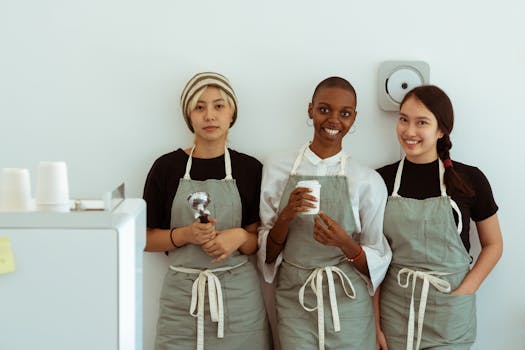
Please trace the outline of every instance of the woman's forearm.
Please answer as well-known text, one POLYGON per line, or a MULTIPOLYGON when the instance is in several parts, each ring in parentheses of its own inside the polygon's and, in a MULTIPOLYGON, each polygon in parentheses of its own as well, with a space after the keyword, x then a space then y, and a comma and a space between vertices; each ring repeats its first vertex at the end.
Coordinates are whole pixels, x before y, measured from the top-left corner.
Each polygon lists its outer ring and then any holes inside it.
POLYGON ((454 292, 454 294, 470 294, 475 293, 485 279, 492 270, 502 255, 503 245, 502 237, 499 225, 498 217, 495 213, 494 215, 482 221, 476 223, 476 225, 480 242, 482 248, 479 257, 471 270, 466 276, 461 284, 454 292))
POLYGON ((147 228, 146 239, 146 246, 144 250, 151 252, 166 251, 170 251, 178 248, 174 245, 180 246, 184 245, 186 242, 183 237, 186 229, 185 227, 174 229, 172 233, 170 229, 147 228))
POLYGON ((340 248, 349 261, 349 263, 353 264, 356 269, 364 275, 370 277, 367 261, 366 254, 361 246, 349 235, 345 245, 340 248), (349 260, 352 258, 353 262, 349 260))
POLYGON ((257 236, 257 231, 258 223, 255 223, 244 227, 244 233, 246 236, 246 240, 239 248, 239 250, 242 254, 249 255, 256 253, 258 247, 257 236))
POLYGON ((288 231, 289 222, 283 220, 279 217, 276 222, 274 226, 268 234, 266 242, 266 263, 273 263, 277 258, 277 257, 284 248, 288 231))
POLYGON ((380 330, 381 329, 380 310, 380 286, 378 286, 375 293, 372 298, 373 304, 373 308, 375 320, 376 330, 380 330))
POLYGON ((246 237, 246 241, 239 248, 239 250, 242 254, 247 255, 251 255, 256 253, 258 247, 257 242, 257 238, 256 234, 249 232, 245 231, 246 237))
POLYGON ((460 294, 471 294, 475 293, 496 264, 501 256, 502 252, 502 246, 495 244, 491 244, 483 247, 477 260, 473 267, 466 276, 460 286, 456 289, 455 293, 460 294))

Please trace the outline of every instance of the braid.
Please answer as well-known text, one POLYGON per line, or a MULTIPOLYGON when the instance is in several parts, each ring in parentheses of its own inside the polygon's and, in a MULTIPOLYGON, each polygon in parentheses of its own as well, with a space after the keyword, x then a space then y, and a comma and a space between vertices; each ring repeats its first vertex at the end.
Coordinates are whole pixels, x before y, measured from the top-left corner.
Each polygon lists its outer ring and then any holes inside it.
MULTIPOLYGON (((447 166, 449 167, 445 167, 444 180, 445 185, 451 195, 463 196, 469 198, 475 195, 474 191, 469 184, 464 181, 462 177, 452 166, 447 166)), ((439 158, 443 161, 450 160, 450 150, 452 146, 452 143, 448 134, 445 134, 442 138, 438 140, 437 145, 437 149, 439 158)))
POLYGON ((437 141, 437 151, 440 159, 444 160, 446 159, 450 159, 450 152, 449 152, 452 147, 452 142, 451 142, 449 134, 445 134, 444 136, 437 141))

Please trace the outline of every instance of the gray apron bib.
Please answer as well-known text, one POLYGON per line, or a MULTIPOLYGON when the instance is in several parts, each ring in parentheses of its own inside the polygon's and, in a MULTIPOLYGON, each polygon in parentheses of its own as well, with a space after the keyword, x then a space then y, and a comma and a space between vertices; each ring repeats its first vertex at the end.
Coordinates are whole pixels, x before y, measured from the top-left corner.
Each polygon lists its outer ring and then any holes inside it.
MULTIPOLYGON (((313 239, 313 215, 298 215, 290 225, 283 253, 283 262, 277 275, 276 302, 279 334, 282 350, 310 349, 354 349, 358 350, 375 349, 375 331, 373 311, 369 294, 364 281, 338 248, 322 245, 313 239)), ((298 181, 316 179, 321 183, 320 209, 335 220, 349 233, 357 231, 348 193, 347 181, 344 174, 345 158, 341 158, 340 171, 337 176, 303 176, 296 173, 306 147, 297 158, 282 196, 279 212, 285 207, 290 194, 298 181)), ((359 236, 354 234, 354 239, 359 240, 359 236)))
MULTIPOLYGON (((270 339, 265 311, 256 270, 246 257, 236 250, 228 258, 218 263, 211 263, 212 257, 207 255, 199 245, 187 244, 169 255, 170 268, 165 277, 160 299, 160 307, 155 350, 180 349, 256 349, 265 350, 270 348, 270 339)), ((187 163, 185 176, 181 179, 172 205, 171 218, 171 227, 180 227, 188 225, 195 221, 194 213, 188 205, 187 198, 192 192, 203 191, 210 193, 211 202, 208 208, 212 217, 217 220, 216 227, 217 231, 241 226, 242 216, 241 200, 235 181, 232 176, 229 152, 225 149, 225 161, 226 177, 222 180, 210 179, 203 181, 192 180, 190 176, 193 148, 187 163)))
POLYGON ((409 350, 416 349, 469 349, 475 340, 476 328, 475 295, 450 295, 449 293, 460 285, 469 270, 470 258, 460 238, 461 228, 461 214, 455 202, 447 196, 443 180, 444 170, 443 164, 439 160, 439 168, 441 196, 422 200, 401 197, 398 193, 404 161, 404 157, 399 164, 392 195, 388 199, 385 211, 384 230, 393 252, 393 259, 381 288, 381 322, 390 350, 405 349, 409 350), (457 228, 451 208, 456 211, 459 219, 457 228), (418 306, 416 318, 416 305, 418 306))

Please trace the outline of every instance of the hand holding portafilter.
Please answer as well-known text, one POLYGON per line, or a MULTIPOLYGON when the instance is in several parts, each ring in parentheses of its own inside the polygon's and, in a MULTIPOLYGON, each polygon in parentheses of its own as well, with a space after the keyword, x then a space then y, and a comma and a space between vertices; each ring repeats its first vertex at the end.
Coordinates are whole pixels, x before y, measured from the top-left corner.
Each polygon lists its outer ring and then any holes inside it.
POLYGON ((208 216, 211 213, 206 209, 210 202, 210 195, 206 192, 195 192, 190 194, 187 199, 190 206, 195 212, 195 218, 199 218, 201 223, 209 223, 208 216))

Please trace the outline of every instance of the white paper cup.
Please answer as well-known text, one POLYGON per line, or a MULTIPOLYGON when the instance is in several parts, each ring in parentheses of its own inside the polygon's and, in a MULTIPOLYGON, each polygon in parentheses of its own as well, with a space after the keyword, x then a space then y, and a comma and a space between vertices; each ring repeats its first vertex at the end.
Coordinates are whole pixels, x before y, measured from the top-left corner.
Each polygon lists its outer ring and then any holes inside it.
POLYGON ((65 162, 52 162, 46 161, 39 163, 37 180, 36 197, 36 205, 39 210, 52 211, 69 211, 69 190, 67 170, 65 162))
POLYGON ((30 177, 28 169, 20 168, 4 168, 1 173, 0 180, 0 211, 27 211, 32 209, 31 191, 30 182, 30 177))
POLYGON ((316 180, 303 180, 298 182, 297 181, 296 188, 300 187, 309 189, 312 191, 308 193, 317 198, 317 202, 312 202, 312 203, 317 206, 315 208, 311 208, 307 211, 299 214, 306 215, 313 215, 318 213, 319 211, 320 197, 320 190, 321 186, 319 182, 316 180))

